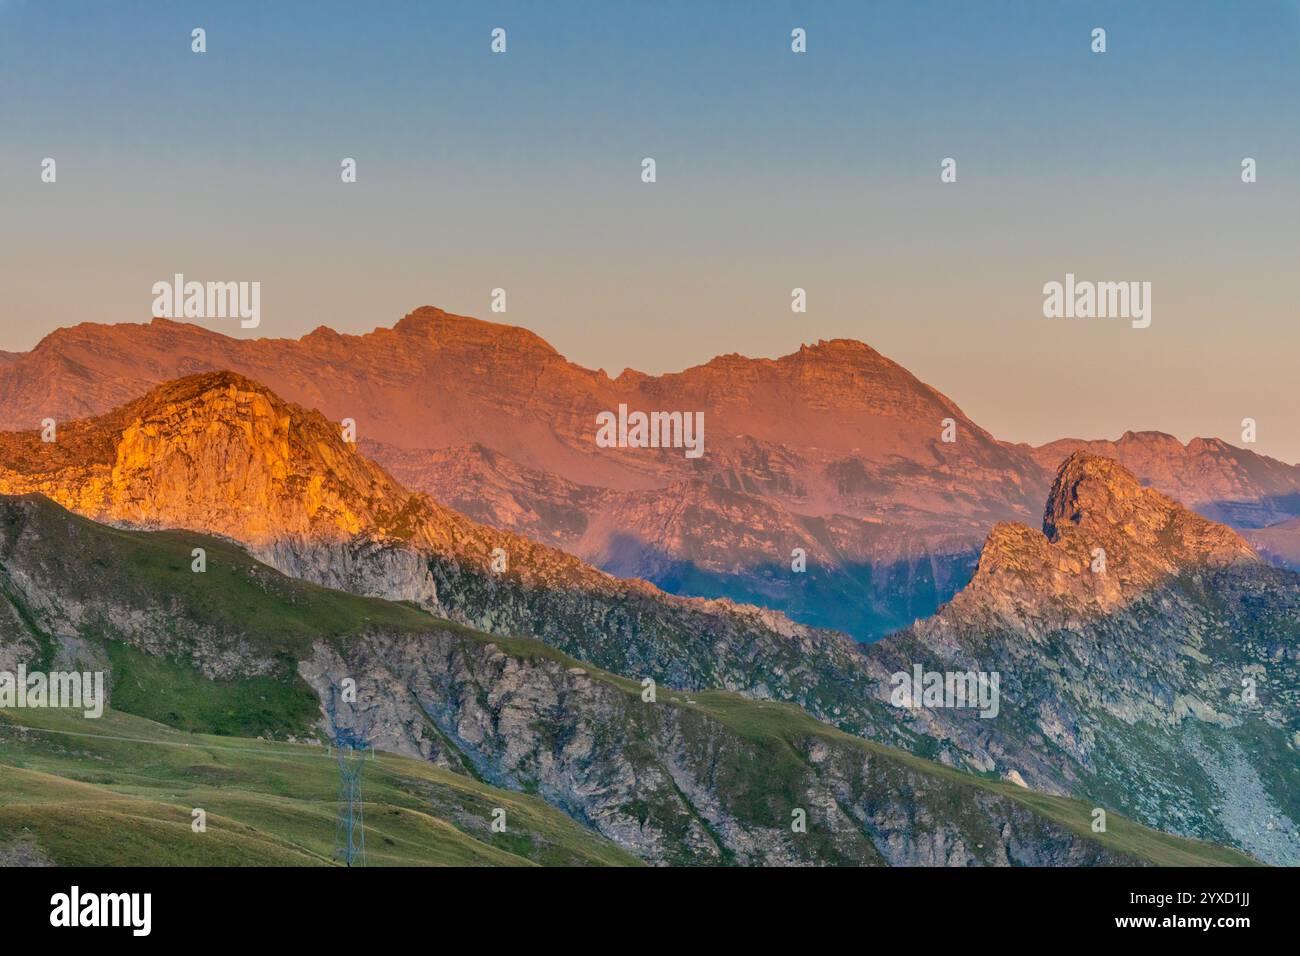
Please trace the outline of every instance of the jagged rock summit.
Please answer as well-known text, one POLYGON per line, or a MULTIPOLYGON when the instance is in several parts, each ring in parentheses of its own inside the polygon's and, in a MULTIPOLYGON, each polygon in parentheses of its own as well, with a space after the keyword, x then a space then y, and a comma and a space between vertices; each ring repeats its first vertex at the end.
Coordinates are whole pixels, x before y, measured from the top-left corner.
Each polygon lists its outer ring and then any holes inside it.
POLYGON ((1043 533, 1056 544, 1073 535, 1101 534, 1105 537, 1123 539, 1148 558, 1161 558, 1179 565, 1198 562, 1218 565, 1257 559, 1248 544, 1235 531, 1195 513, 1155 489, 1143 486, 1129 470, 1114 460, 1079 451, 1067 458, 1058 469, 1044 512, 1043 533))
POLYGON ((1054 471, 1068 455, 1078 450, 1115 460, 1134 474, 1142 484, 1152 486, 1208 517, 1241 528, 1258 528, 1280 523, 1300 513, 1300 468, 1232 445, 1218 438, 1194 438, 1186 444, 1161 431, 1129 431, 1115 441, 1063 439, 1032 449, 1032 455, 1043 468, 1054 471))
POLYGON ((1000 523, 991 530, 970 585, 954 599, 955 614, 970 614, 979 606, 1010 614, 1036 614, 1052 609, 1062 615, 1111 612, 1177 574, 1192 570, 1262 562, 1247 542, 1233 530, 1200 516, 1152 488, 1144 487, 1129 470, 1115 461, 1078 450, 1061 464, 1047 499, 1041 532, 1016 523, 1000 523))

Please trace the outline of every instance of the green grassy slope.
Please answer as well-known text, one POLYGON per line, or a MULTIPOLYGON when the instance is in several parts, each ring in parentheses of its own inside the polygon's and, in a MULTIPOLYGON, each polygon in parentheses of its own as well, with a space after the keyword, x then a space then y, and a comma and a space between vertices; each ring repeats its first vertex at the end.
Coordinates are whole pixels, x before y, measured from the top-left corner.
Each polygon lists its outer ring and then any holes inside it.
MULTIPOLYGON (((62 865, 329 865, 332 851, 338 782, 337 764, 322 747, 184 733, 114 710, 94 722, 61 712, 25 710, 0 714, 0 859, 27 844, 62 865), (190 827, 194 807, 207 811, 207 832, 197 835, 190 827)), ((367 865, 637 865, 638 861, 537 798, 497 789, 418 760, 378 753, 363 769, 367 865), (506 810, 506 833, 493 833, 490 824, 495 807, 506 810)))

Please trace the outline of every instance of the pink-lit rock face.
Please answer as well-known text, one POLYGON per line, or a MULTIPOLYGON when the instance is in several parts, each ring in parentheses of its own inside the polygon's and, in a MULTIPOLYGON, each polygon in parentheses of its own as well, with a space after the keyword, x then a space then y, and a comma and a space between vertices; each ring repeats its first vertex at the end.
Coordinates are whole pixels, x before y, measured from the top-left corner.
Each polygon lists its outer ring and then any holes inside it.
MULTIPOLYGON (((726 355, 679 373, 651 377, 628 369, 616 378, 576 365, 526 329, 461 317, 426 306, 389 328, 354 337, 322 328, 300 339, 233 339, 193 325, 159 319, 145 325, 81 325, 53 332, 30 353, 0 355, 0 424, 31 429, 47 417, 63 422, 120 407, 161 382, 206 370, 230 369, 331 420, 354 419, 360 449, 412 491, 420 491, 485 525, 556 547, 620 576, 645 578, 679 594, 741 599, 785 611, 800 620, 873 639, 929 614, 966 584, 988 530, 1003 520, 1035 525, 1056 468, 1078 448, 1117 459, 1146 483, 1212 518, 1242 527, 1273 526, 1300 512, 1300 469, 1211 439, 1184 444, 1158 432, 1128 433, 1114 443, 1064 439, 1036 449, 998 441, 965 416, 951 400, 861 342, 832 339, 775 360, 726 355), (702 412, 707 436, 703 457, 687 458, 680 449, 598 447, 596 415, 619 408, 702 412), (807 557, 806 576, 790 571, 796 547, 807 557)), ((1264 552, 1278 561, 1289 545, 1277 544, 1264 552)))

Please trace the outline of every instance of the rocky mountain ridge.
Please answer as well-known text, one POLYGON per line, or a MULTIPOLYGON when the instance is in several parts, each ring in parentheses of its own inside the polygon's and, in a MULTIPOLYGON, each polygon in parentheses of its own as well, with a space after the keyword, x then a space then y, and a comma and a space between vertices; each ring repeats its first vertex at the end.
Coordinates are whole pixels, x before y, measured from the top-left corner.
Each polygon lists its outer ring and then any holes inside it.
POLYGON ((984 780, 840 733, 787 705, 757 702, 720 692, 690 694, 664 687, 649 701, 642 686, 567 657, 534 640, 483 635, 401 605, 333 592, 285 577, 219 540, 181 533, 118 531, 77 517, 37 495, 0 498, 0 660, 109 669, 112 708, 208 733, 227 711, 237 712, 244 734, 273 737, 312 726, 327 738, 345 729, 385 750, 420 756, 447 769, 507 788, 535 793, 585 826, 648 862, 661 864, 1038 865, 1246 863, 1240 854, 1151 832, 1117 817, 1105 834, 1092 832, 1085 803, 1030 795, 1013 785, 984 780), (193 573, 189 556, 196 545, 210 551, 207 571, 193 573), (344 703, 337 690, 346 677, 357 681, 357 701, 344 703), (203 696, 176 693, 201 683, 203 696))
POLYGON ((941 394, 862 343, 833 339, 776 360, 723 356, 685 372, 655 377, 628 370, 616 378, 575 365, 528 331, 422 307, 390 328, 352 337, 321 328, 301 339, 236 340, 190 325, 160 319, 146 325, 81 325, 56 331, 0 373, 0 426, 28 430, 48 417, 60 422, 106 413, 160 383, 205 370, 232 370, 334 420, 352 419, 368 452, 412 488, 446 499, 446 489, 469 469, 500 496, 479 520, 564 548, 589 561, 609 555, 609 568, 691 596, 761 599, 809 624, 847 628, 862 640, 875 638, 932 610, 964 582, 986 529, 995 520, 1029 518, 1046 489, 1045 479, 1026 450, 997 442, 941 394), (623 405, 635 410, 703 412, 706 454, 691 460, 678 449, 599 448, 595 443, 596 415, 623 405), (730 494, 748 495, 755 515, 789 514, 799 522, 832 523, 841 541, 811 565, 822 581, 808 589, 799 578, 773 582, 773 566, 788 565, 792 548, 819 551, 818 543, 799 539, 760 554, 745 545, 751 529, 734 523, 726 500, 730 494), (717 561, 697 548, 699 538, 668 540, 645 529, 657 507, 635 493, 670 502, 675 484, 701 481, 710 493, 699 497, 695 511, 719 534, 718 551, 747 555, 749 566, 717 561), (611 494, 640 517, 636 531, 600 540, 598 502, 611 494), (842 614, 859 585, 872 598, 860 612, 842 614), (468 448, 465 462, 450 454, 468 448))
POLYGON ((839 714, 855 728, 868 726, 876 706, 858 684, 865 680, 855 643, 841 634, 811 629, 764 609, 726 601, 678 598, 644 582, 617 579, 557 550, 476 523, 422 494, 409 492, 344 440, 342 428, 315 412, 285 403, 265 388, 232 372, 199 374, 164 385, 109 415, 63 425, 50 443, 38 432, 0 433, 0 494, 39 493, 91 520, 142 529, 182 528, 229 538, 285 574, 353 593, 415 603, 434 613, 497 634, 534 636, 612 671, 691 689, 718 687, 799 703, 820 714, 839 714))
POLYGON ((1294 754, 1296 577, 1264 566, 1235 533, 1185 510, 1112 462, 1077 454, 1060 470, 1048 499, 1043 532, 1001 524, 990 534, 972 583, 936 615, 862 653, 844 636, 805 628, 765 611, 721 601, 688 601, 601 573, 565 554, 481 525, 404 488, 342 439, 339 424, 281 401, 267 390, 232 373, 212 373, 173 383, 110 416, 63 426, 52 444, 33 432, 0 436, 0 491, 42 493, 98 520, 143 527, 188 527, 238 540, 288 574, 355 592, 414 601, 437 613, 500 635, 530 634, 608 671, 695 693, 717 686, 759 699, 788 700, 848 731, 1052 793, 1082 793, 1168 829, 1235 843, 1274 861, 1293 853, 1294 754), (890 700, 890 678, 917 665, 998 671, 1005 679, 1003 717, 989 721, 946 710, 900 711, 890 700), (1222 812, 1230 806, 1252 806, 1277 830, 1262 834, 1222 812), (1130 757, 1137 752, 1182 778, 1175 788, 1130 757), (1246 676, 1256 682, 1259 707, 1235 699, 1246 676), (1174 747, 1160 736, 1186 732, 1196 739, 1174 747), (491 570, 496 548, 507 555, 507 571, 491 570), (1106 552, 1105 571, 1092 571, 1098 547, 1106 552), (1241 755, 1267 754, 1258 769, 1241 755))
POLYGON ((363 451, 407 486, 463 511, 480 523, 558 547, 619 576, 645 579, 673 593, 762 604, 812 626, 839 628, 867 642, 930 614, 967 583, 988 530, 999 521, 1031 522, 1062 459, 1081 446, 1125 462, 1142 480, 1212 518, 1244 528, 1273 525, 1268 539, 1251 537, 1271 559, 1284 563, 1298 545, 1281 523, 1300 512, 1300 469, 1211 439, 1184 445, 1158 433, 1129 433, 1116 442, 1060 441, 1036 449, 997 441, 944 396, 868 346, 846 339, 819 342, 776 360, 727 355, 679 373, 655 376, 628 370, 615 377, 576 365, 526 329, 468 318, 425 307, 366 335, 342 335, 323 327, 300 339, 234 339, 188 324, 159 319, 144 325, 80 325, 55 331, 31 351, 0 361, 0 427, 28 430, 47 417, 62 422, 103 414, 163 382, 202 371, 230 369, 334 420, 353 419, 363 451), (679 449, 597 448, 595 415, 623 404, 640 409, 705 412, 706 454, 688 460, 679 449), (790 570, 795 547, 807 556, 807 574, 790 570), (681 533, 681 516, 687 515, 709 534, 681 533), (681 488, 691 491, 689 508, 677 507, 681 488))
POLYGON ((926 670, 995 672, 1002 679, 999 716, 985 720, 968 709, 928 709, 911 713, 912 727, 939 741, 962 741, 994 766, 1014 765, 1029 785, 1087 795, 1167 829, 1243 846, 1266 860, 1295 864, 1300 853, 1300 577, 1266 565, 1236 532, 1196 514, 1148 487, 1115 462, 1078 451, 1063 463, 1046 506, 1042 530, 1000 524, 990 534, 970 585, 936 615, 870 648, 868 655, 880 680, 921 663, 926 670))

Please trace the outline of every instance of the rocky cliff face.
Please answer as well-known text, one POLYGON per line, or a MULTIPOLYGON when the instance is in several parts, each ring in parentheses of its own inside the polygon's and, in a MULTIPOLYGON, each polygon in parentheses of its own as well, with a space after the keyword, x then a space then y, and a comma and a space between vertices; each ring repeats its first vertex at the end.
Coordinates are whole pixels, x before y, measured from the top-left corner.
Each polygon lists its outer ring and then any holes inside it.
POLYGON ((979 718, 971 709, 922 709, 910 715, 914 725, 939 740, 959 742, 992 770, 1016 770, 1031 786, 1085 794, 1165 828, 1234 843, 1276 863, 1300 861, 1300 720, 1300 577, 1266 566, 1234 531, 1200 517, 1139 482, 1117 463, 1080 452, 1064 462, 1049 497, 1041 533, 1023 526, 999 525, 990 535, 971 584, 937 615, 870 649, 878 674, 924 669, 995 672, 1001 679, 1001 712, 995 719, 979 718))
POLYGON ((686 688, 723 687, 759 697, 791 700, 863 730, 879 708, 863 684, 867 679, 853 642, 842 635, 810 629, 758 607, 673 597, 643 582, 618 580, 567 554, 511 534, 484 527, 420 494, 408 492, 341 438, 340 427, 320 415, 283 402, 263 387, 232 373, 207 373, 170 383, 104 417, 64 424, 51 444, 36 432, 0 433, 0 494, 40 493, 89 519, 140 528, 184 528, 223 536, 247 546, 254 555, 290 575, 355 593, 414 602, 439 615, 495 633, 532 635, 610 670, 686 688))
POLYGON ((924 768, 817 725, 784 705, 740 703, 745 719, 770 719, 769 736, 740 733, 715 711, 726 698, 666 691, 654 704, 642 700, 639 689, 590 672, 583 666, 442 632, 415 638, 375 636, 339 652, 319 645, 300 669, 325 702, 329 721, 377 740, 381 747, 455 764, 464 761, 491 784, 533 792, 650 862, 674 864, 801 865, 1090 865, 1118 862, 1121 858, 1032 813, 1001 791, 927 776, 924 768), (403 688, 402 694, 375 694, 362 706, 341 705, 333 691, 343 677, 359 675, 367 688, 403 688), (791 828, 800 810, 813 823, 805 833, 791 828))
POLYGON ((249 736, 300 733, 304 717, 329 736, 345 728, 385 749, 421 756, 450 769, 510 788, 534 792, 582 823, 652 863, 723 864, 1066 865, 1245 861, 1232 854, 1150 833, 1118 819, 1108 835, 1092 834, 1082 803, 1030 800, 1016 788, 983 780, 838 733, 789 706, 755 702, 724 693, 691 694, 660 686, 656 700, 646 700, 641 686, 573 660, 534 640, 485 636, 403 606, 325 590, 281 575, 219 540, 171 532, 124 532, 85 521, 35 495, 0 499, 0 661, 109 670, 111 707, 211 733, 228 710, 237 710, 249 736), (193 546, 210 549, 208 569, 195 574, 188 563, 193 546), (344 703, 338 690, 346 677, 356 681, 357 702, 344 703), (306 715, 301 706, 307 683, 314 692, 306 715), (195 700, 176 691, 200 687, 195 700))

